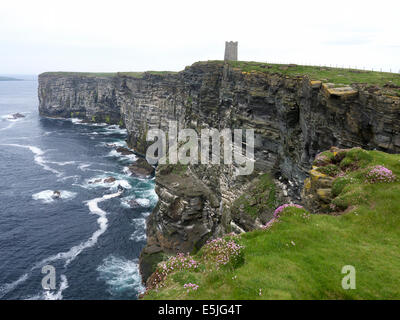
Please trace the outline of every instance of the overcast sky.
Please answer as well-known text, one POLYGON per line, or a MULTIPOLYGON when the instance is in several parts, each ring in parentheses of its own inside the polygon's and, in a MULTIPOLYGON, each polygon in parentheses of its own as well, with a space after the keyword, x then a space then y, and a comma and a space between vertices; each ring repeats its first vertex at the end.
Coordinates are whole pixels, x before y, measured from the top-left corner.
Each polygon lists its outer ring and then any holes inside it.
POLYGON ((223 60, 225 40, 239 41, 239 60, 264 61, 268 62, 325 65, 380 69, 400 72, 400 1, 338 1, 305 1, 205 0, 140 0, 105 0, 58 0, 44 1, 0 0, 0 74, 36 74, 46 71, 105 71, 180 70, 198 60, 223 60))

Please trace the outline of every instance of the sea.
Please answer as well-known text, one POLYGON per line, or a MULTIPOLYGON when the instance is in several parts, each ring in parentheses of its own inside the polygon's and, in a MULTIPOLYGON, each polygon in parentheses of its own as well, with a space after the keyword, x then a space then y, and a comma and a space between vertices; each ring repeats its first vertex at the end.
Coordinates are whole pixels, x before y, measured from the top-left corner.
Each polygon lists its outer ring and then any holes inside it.
POLYGON ((115 151, 118 146, 126 147, 127 131, 117 125, 100 124, 87 124, 78 119, 53 119, 40 116, 38 112, 38 84, 36 76, 24 76, 22 81, 0 81, 0 299, 71 299, 75 300, 98 299, 137 299, 137 295, 144 290, 138 267, 138 258, 146 242, 145 221, 158 201, 154 188, 154 178, 145 179, 137 177, 126 168, 138 158, 135 154, 125 156, 115 151), (111 177, 116 180, 108 183, 103 180, 111 177), (14 119, 15 112, 25 116, 14 119), (129 205, 132 199, 136 206, 129 205))

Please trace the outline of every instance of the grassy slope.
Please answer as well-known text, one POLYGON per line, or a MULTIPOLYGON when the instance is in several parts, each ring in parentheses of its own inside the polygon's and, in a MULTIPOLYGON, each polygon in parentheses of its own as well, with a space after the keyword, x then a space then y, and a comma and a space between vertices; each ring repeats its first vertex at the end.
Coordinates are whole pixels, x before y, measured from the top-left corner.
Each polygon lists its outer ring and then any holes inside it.
MULTIPOLYGON (((372 184, 365 184, 363 173, 368 165, 383 164, 400 177, 400 155, 391 155, 376 151, 369 151, 366 158, 364 153, 359 157, 359 169, 348 174, 353 178, 337 197, 355 206, 348 212, 338 216, 328 215, 311 215, 305 218, 303 210, 294 208, 286 209, 279 222, 274 224, 269 230, 259 230, 243 234, 239 241, 244 247, 244 264, 235 268, 229 267, 211 272, 191 272, 183 271, 170 275, 164 288, 149 291, 145 298, 150 299, 376 299, 400 299, 400 182, 372 184), (356 290, 344 290, 341 286, 342 275, 341 270, 344 265, 353 265, 356 269, 356 290), (199 290, 187 293, 183 288, 183 283, 193 282, 199 285, 199 290)), ((201 250, 195 257, 199 257, 201 250)))

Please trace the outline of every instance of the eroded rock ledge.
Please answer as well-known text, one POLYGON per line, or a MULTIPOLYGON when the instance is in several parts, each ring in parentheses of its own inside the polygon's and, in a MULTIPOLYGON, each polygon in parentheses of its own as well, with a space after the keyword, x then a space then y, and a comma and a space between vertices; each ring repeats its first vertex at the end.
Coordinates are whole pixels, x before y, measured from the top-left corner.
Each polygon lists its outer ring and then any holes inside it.
MULTIPOLYGON (((79 117, 87 120, 122 124, 128 129, 128 144, 139 153, 144 154, 148 144, 145 140, 147 131, 152 128, 168 129, 168 120, 177 121, 179 128, 251 128, 255 130, 255 172, 250 176, 233 176, 233 166, 158 166, 156 173, 156 191, 159 197, 159 203, 147 220, 147 234, 148 242, 141 255, 141 269, 144 281, 151 273, 155 265, 165 254, 196 250, 209 238, 232 231, 247 230, 253 228, 270 214, 268 206, 260 206, 257 195, 258 182, 264 173, 271 173, 278 190, 283 184, 289 187, 277 195, 276 202, 298 197, 313 160, 318 153, 333 146, 341 148, 361 147, 365 149, 376 149, 391 153, 400 151, 400 98, 381 95, 375 87, 359 84, 343 87, 311 80, 305 76, 286 76, 278 73, 258 72, 245 72, 221 62, 199 62, 176 74, 160 74, 146 73, 139 75, 122 74, 91 76, 79 74, 46 73, 39 76, 39 110, 43 116, 79 117), (254 217, 245 213, 248 206, 255 206, 262 211, 254 217), (253 195, 245 199, 239 197, 247 194, 253 195)), ((254 211, 250 208, 247 213, 254 211)))

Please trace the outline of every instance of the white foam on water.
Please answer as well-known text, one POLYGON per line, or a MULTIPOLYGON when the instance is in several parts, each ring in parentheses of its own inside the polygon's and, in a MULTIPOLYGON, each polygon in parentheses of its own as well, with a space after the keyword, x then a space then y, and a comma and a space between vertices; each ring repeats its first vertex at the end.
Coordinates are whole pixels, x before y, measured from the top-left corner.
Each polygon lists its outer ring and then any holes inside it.
POLYGON ((134 233, 130 236, 130 240, 132 240, 138 242, 145 241, 146 239, 146 219, 144 218, 134 218, 136 219, 132 219, 132 223, 135 229, 134 233))
POLYGON ((24 282, 28 279, 29 276, 27 272, 26 274, 22 275, 20 278, 13 282, 2 285, 0 285, 0 298, 1 298, 7 294, 9 292, 13 290, 20 284, 24 282))
POLYGON ((73 179, 75 184, 76 183, 77 183, 81 177, 82 176, 76 175, 71 175, 73 176, 68 176, 61 178, 57 179, 57 181, 65 181, 69 179, 73 179))
POLYGON ((67 200, 73 199, 77 194, 78 193, 68 191, 66 190, 60 190, 60 197, 58 198, 54 197, 54 190, 46 190, 42 191, 32 195, 33 200, 39 200, 43 202, 44 203, 51 203, 60 199, 67 200))
POLYGON ((111 151, 106 155, 106 157, 110 157, 117 158, 123 160, 128 160, 132 162, 136 161, 139 158, 134 154, 132 154, 124 155, 116 150, 115 149, 111 151))
POLYGON ((103 127, 109 125, 106 123, 89 123, 86 125, 98 127, 103 127))
POLYGON ((7 126, 3 128, 0 128, 0 131, 7 130, 13 127, 15 123, 11 122, 13 123, 11 123, 7 126))
POLYGON ((138 289, 139 293, 145 289, 142 285, 139 269, 138 260, 129 260, 125 258, 121 257, 121 258, 111 255, 104 259, 102 264, 97 267, 97 271, 99 272, 99 280, 103 280, 108 286, 108 290, 110 294, 115 295, 119 295, 122 293, 130 294, 133 296, 138 289))
POLYGON ((117 125, 110 125, 107 127, 103 129, 106 130, 100 133, 107 135, 114 134, 127 134, 127 129, 125 128, 121 128, 117 125))
POLYGON ((96 177, 85 181, 85 185, 83 187, 87 189, 94 188, 102 187, 103 188, 107 188, 112 191, 113 191, 117 190, 119 185, 125 189, 131 189, 132 187, 128 181, 124 179, 118 179, 118 176, 115 181, 110 183, 104 182, 104 178, 105 180, 111 176, 107 176, 101 175, 103 176, 96 177), (98 180, 102 180, 98 182, 95 181, 98 180))
MULTIPOLYGON (((108 226, 108 220, 106 217, 107 213, 98 207, 98 203, 119 196, 123 192, 118 192, 111 194, 107 194, 100 198, 97 198, 87 201, 87 204, 91 213, 100 216, 97 220, 99 227, 88 240, 77 245, 65 252, 61 252, 49 257, 34 265, 31 269, 31 271, 42 267, 55 261, 61 260, 65 260, 65 268, 71 262, 85 249, 93 246, 97 243, 98 239, 106 230, 108 226)), ((0 298, 12 290, 21 283, 27 280, 30 274, 25 274, 16 281, 12 283, 0 286, 0 298)), ((62 274, 60 288, 57 293, 45 293, 44 298, 54 299, 52 298, 62 299, 62 291, 69 287, 66 276, 62 274)), ((40 299, 40 296, 34 296, 27 299, 40 299)))
POLYGON ((122 192, 115 192, 117 193, 107 194, 101 197, 90 200, 86 203, 89 208, 90 213, 94 214, 98 216, 97 223, 99 225, 99 229, 95 231, 89 239, 73 247, 67 251, 58 253, 55 255, 45 259, 36 266, 37 267, 43 266, 53 261, 60 260, 65 260, 65 267, 72 262, 81 252, 87 248, 93 247, 97 242, 100 236, 107 230, 108 224, 108 219, 106 218, 107 212, 99 208, 98 203, 120 196, 122 192))
POLYGON ((57 176, 61 176, 62 172, 56 170, 46 165, 47 161, 42 157, 44 153, 44 151, 37 147, 33 146, 26 145, 12 144, 1 144, 7 146, 11 146, 30 149, 29 150, 34 154, 34 161, 39 165, 43 167, 43 169, 51 172, 57 175, 57 176))
POLYGON ((151 211, 147 212, 143 212, 142 215, 143 217, 147 218, 151 213, 151 211))
POLYGON ((77 118, 70 118, 70 121, 74 124, 82 124, 82 121, 84 120, 77 118))
POLYGON ((102 202, 109 199, 120 196, 122 192, 117 192, 112 194, 107 194, 100 198, 96 198, 88 201, 86 203, 89 208, 90 213, 98 216, 97 222, 99 226, 99 229, 95 231, 92 235, 88 240, 77 245, 71 248, 68 251, 59 253, 55 255, 49 257, 43 260, 39 263, 34 266, 34 269, 41 267, 54 261, 61 260, 65 260, 65 267, 76 258, 81 252, 87 248, 92 247, 97 243, 99 237, 107 230, 108 224, 108 220, 106 217, 107 213, 103 210, 98 207, 98 203, 102 202))
POLYGON ((100 146, 112 148, 115 147, 127 147, 127 144, 125 140, 116 140, 118 141, 106 142, 102 142, 98 145, 100 146))
POLYGON ((67 161, 61 162, 51 161, 47 161, 47 163, 55 164, 60 166, 71 165, 75 164, 78 162, 76 161, 67 161))
POLYGON ((47 291, 47 290, 43 292, 43 299, 46 300, 62 300, 63 297, 62 292, 69 287, 67 277, 63 274, 59 277, 61 278, 60 287, 58 291, 57 292, 47 291))
POLYGON ((84 171, 88 171, 85 169, 89 167, 93 164, 89 163, 84 163, 78 166, 78 168, 79 170, 84 171))
POLYGON ((140 205, 143 207, 148 207, 150 204, 150 200, 146 198, 136 198, 135 201, 140 205))
POLYGON ((2 117, 3 121, 6 121, 14 123, 25 119, 26 115, 28 113, 21 113, 19 114, 25 115, 24 117, 18 118, 14 118, 13 115, 15 114, 10 114, 1 116, 1 119, 2 117))
POLYGON ((121 154, 114 149, 114 150, 111 151, 105 156, 110 157, 121 157, 121 154))
POLYGON ((122 171, 125 175, 130 176, 132 175, 131 171, 128 169, 130 168, 125 166, 122 171))

